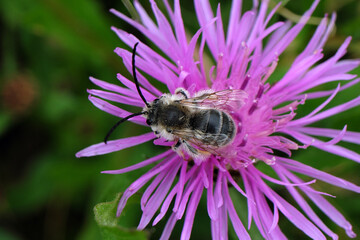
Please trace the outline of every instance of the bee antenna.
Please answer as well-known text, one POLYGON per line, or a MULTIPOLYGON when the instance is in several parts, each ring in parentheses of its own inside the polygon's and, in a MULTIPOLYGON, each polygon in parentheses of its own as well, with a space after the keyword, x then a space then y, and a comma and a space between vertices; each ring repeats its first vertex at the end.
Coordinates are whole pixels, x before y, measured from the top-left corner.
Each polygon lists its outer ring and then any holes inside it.
POLYGON ((123 118, 116 123, 109 131, 105 137, 104 142, 106 145, 108 140, 108 139, 114 130, 122 123, 133 117, 147 113, 148 112, 138 112, 140 113, 135 113, 125 117, 126 118, 123 118))
POLYGON ((135 43, 132 54, 132 66, 133 76, 137 90, 139 94, 139 95, 147 107, 151 107, 150 106, 143 95, 140 89, 139 83, 136 75, 135 61, 136 49, 139 43, 138 41, 137 43, 135 43))

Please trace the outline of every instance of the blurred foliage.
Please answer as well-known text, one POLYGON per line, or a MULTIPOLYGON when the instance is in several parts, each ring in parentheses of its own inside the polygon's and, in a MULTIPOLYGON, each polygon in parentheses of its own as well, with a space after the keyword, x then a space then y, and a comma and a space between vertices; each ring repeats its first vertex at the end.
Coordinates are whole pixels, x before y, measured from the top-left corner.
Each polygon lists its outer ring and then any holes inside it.
MULTIPOLYGON (((113 202, 97 204, 104 201, 111 201, 135 179, 147 170, 145 169, 122 175, 100 175, 101 170, 122 168, 154 155, 158 150, 148 143, 116 153, 90 158, 76 159, 74 154, 82 148, 101 141, 106 133, 118 119, 94 108, 87 99, 86 88, 94 88, 88 79, 90 75, 116 84, 116 72, 130 76, 125 70, 120 58, 113 53, 114 47, 124 47, 122 43, 110 29, 112 25, 134 32, 129 26, 109 13, 108 9, 113 8, 127 13, 126 7, 119 1, 81 0, 74 1, 68 0, 6 0, 0 2, 0 32, 1 36, 0 83, 0 239, 10 240, 27 239, 78 239, 83 240, 102 239, 122 239, 113 237, 119 234, 136 239, 144 239, 149 235, 132 231, 140 218, 138 199, 131 200, 124 225, 124 219, 116 219, 111 214, 115 212, 116 198, 113 202), (104 222, 100 215, 108 216, 112 222, 104 222), (120 224, 121 228, 115 227, 115 222, 120 224), (95 220, 93 209, 95 205, 95 220)), ((348 35, 352 35, 353 39, 346 58, 360 58, 360 2, 356 0, 322 0, 314 15, 313 24, 326 13, 337 12, 336 30, 331 36, 324 51, 327 58, 333 54, 348 35)), ((359 164, 310 148, 295 153, 292 157, 360 185, 359 164)), ((360 211, 359 196, 351 192, 336 188, 328 192, 338 197, 330 200, 352 223, 356 232, 360 234, 360 211)), ((296 55, 306 44, 314 30, 314 25, 308 25, 282 57, 274 77, 283 75, 296 55)), ((325 127, 341 128, 347 123, 349 130, 360 131, 359 119, 359 107, 320 124, 325 127)), ((302 14, 309 6, 309 1, 284 1, 279 19, 289 18, 296 21, 296 14, 302 14)), ((206 206, 203 199, 196 217, 196 229, 193 233, 193 238, 209 235, 209 222, 206 215, 206 206)), ((184 20, 189 31, 193 33, 198 29, 191 1, 182 1, 184 20)), ((117 138, 145 133, 145 128, 135 127, 130 123, 125 123, 112 137, 117 138)), ((341 103, 360 94, 357 85, 337 97, 330 106, 341 103)), ((302 239, 303 234, 284 220, 282 227, 290 239, 302 239)), ((244 198, 232 193, 235 205, 243 219, 246 219, 244 198)), ((307 105, 299 109, 300 115, 308 112, 321 101, 308 101, 307 105)), ((157 228, 149 228, 152 238, 158 238, 164 225, 163 220, 157 228)), ((342 240, 346 238, 344 231, 325 219, 342 240)), ((329 185, 318 182, 316 187, 321 191, 328 191, 329 185)), ((230 1, 222 3, 222 12, 227 13, 230 7, 230 1)), ((253 225, 251 232, 254 239, 262 239, 253 225)), ((181 221, 173 232, 176 237, 181 229, 181 221)), ((356 146, 345 145, 357 151, 356 146)), ((230 237, 235 235, 230 229, 230 237)), ((251 5, 244 1, 247 8, 251 5)), ((354 73, 360 74, 359 68, 354 73)))
POLYGON ((110 202, 100 203, 96 205, 94 209, 95 217, 96 221, 100 228, 102 233, 102 238, 106 240, 110 240, 135 239, 147 239, 145 231, 136 231, 136 229, 130 229, 137 223, 131 223, 131 218, 129 219, 127 212, 134 214, 137 210, 137 214, 142 214, 138 206, 140 199, 139 195, 135 195, 138 197, 131 198, 128 202, 120 217, 117 218, 115 214, 121 195, 119 194, 114 200, 110 202))

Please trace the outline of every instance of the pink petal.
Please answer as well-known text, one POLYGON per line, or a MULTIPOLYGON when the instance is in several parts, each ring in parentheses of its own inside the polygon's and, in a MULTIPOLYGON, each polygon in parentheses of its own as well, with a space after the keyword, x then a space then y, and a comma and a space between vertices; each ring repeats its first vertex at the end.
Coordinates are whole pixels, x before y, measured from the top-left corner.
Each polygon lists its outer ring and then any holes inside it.
POLYGON ((360 96, 358 97, 345 103, 329 109, 318 114, 312 117, 304 119, 298 119, 290 122, 288 126, 307 125, 316 122, 329 117, 335 115, 352 108, 360 105, 360 96))
POLYGON ((143 175, 135 181, 126 189, 119 202, 116 215, 119 216, 123 210, 129 198, 138 191, 153 177, 161 172, 165 171, 169 169, 178 162, 177 155, 176 157, 170 158, 167 159, 159 163, 159 164, 143 175))
POLYGON ((324 142, 314 138, 308 136, 299 132, 286 130, 285 132, 295 138, 301 142, 305 144, 309 144, 324 151, 330 152, 330 153, 344 157, 352 160, 358 162, 360 162, 360 154, 340 146, 336 145, 331 145, 327 144, 324 142))
POLYGON ((233 0, 232 3, 230 13, 229 23, 227 31, 227 35, 226 39, 227 43, 225 43, 229 46, 232 42, 232 41, 236 40, 238 36, 238 32, 234 31, 236 29, 236 25, 238 25, 239 20, 240 22, 242 4, 242 0, 233 0))
POLYGON ((239 239, 251 239, 248 233, 240 220, 238 215, 236 211, 229 193, 228 187, 226 181, 224 181, 223 187, 224 191, 224 195, 225 205, 227 210, 234 229, 239 239))
POLYGON ((170 150, 166 151, 165 152, 158 155, 149 159, 142 161, 137 164, 121 169, 115 170, 111 170, 103 171, 100 173, 115 174, 120 174, 136 170, 137 169, 144 167, 152 163, 160 160, 171 155, 173 155, 175 154, 171 148, 170 150))
POLYGON ((208 176, 209 186, 207 189, 207 208, 209 216, 211 220, 216 220, 218 216, 217 217, 217 212, 216 210, 214 197, 213 192, 213 166, 212 163, 209 167, 208 172, 208 176))
POLYGON ((151 132, 139 136, 116 140, 108 141, 107 144, 103 143, 96 144, 86 148, 80 151, 76 154, 76 157, 86 157, 105 154, 108 153, 117 151, 130 147, 135 146, 148 141, 155 138, 156 137, 153 132, 151 132))
MULTIPOLYGON (((334 138, 340 135, 342 135, 343 130, 340 131, 340 130, 324 128, 306 127, 302 127, 298 128, 293 128, 296 130, 303 133, 316 136, 320 136, 334 138)), ((356 132, 346 131, 343 136, 341 140, 342 141, 358 144, 360 145, 360 133, 356 132)))
POLYGON ((113 91, 111 92, 116 92, 122 95, 133 98, 137 96, 138 94, 138 93, 126 88, 123 88, 119 86, 109 83, 102 81, 92 77, 88 78, 95 84, 100 87, 106 90, 113 91))
MULTIPOLYGON (((165 176, 162 180, 162 181, 158 186, 156 190, 152 195, 149 200, 146 204, 145 208, 143 209, 143 213, 139 224, 137 228, 138 229, 142 230, 147 226, 165 198, 171 186, 172 185, 177 172, 180 167, 181 163, 182 162, 178 161, 178 164, 176 164, 165 172, 163 172, 165 176)), ((152 192, 153 189, 149 191, 152 192)))
POLYGON ((160 240, 167 240, 169 239, 175 225, 178 219, 176 218, 176 214, 174 213, 172 213, 168 220, 166 225, 165 225, 164 229, 160 238, 160 240))
MULTIPOLYGON (((295 200, 303 210, 314 223, 318 226, 328 235, 334 239, 338 239, 338 236, 330 230, 316 214, 309 205, 304 198, 300 195, 296 189, 296 188, 290 186, 286 188, 288 189, 288 190, 295 200)), ((289 182, 286 176, 293 175, 290 173, 279 164, 278 164, 274 166, 274 167, 277 173, 280 177, 282 179, 285 181, 289 182)), ((299 179, 294 181, 300 183, 304 182, 299 179)))
MULTIPOLYGON (((131 113, 113 105, 103 100, 96 97, 90 95, 89 98, 89 99, 95 106, 101 110, 118 117, 120 118, 124 118, 132 114, 133 113, 131 113)), ((146 122, 144 117, 140 116, 136 116, 127 120, 138 124, 147 126, 146 122)))
POLYGON ((360 187, 352 183, 340 178, 331 175, 322 171, 316 169, 309 166, 293 160, 285 158, 277 157, 277 159, 285 168, 295 172, 303 174, 308 176, 328 183, 332 185, 336 186, 353 191, 359 193, 360 193, 360 187))
POLYGON ((108 92, 101 90, 94 89, 90 89, 89 91, 88 89, 88 93, 94 96, 96 96, 107 100, 125 104, 131 105, 139 107, 144 107, 144 103, 139 99, 136 99, 110 92, 108 92))
POLYGON ((184 226, 182 231, 180 239, 182 240, 186 240, 190 239, 191 232, 193 225, 195 215, 197 207, 199 203, 204 187, 200 184, 199 184, 193 192, 191 198, 187 207, 187 210, 184 222, 184 226))

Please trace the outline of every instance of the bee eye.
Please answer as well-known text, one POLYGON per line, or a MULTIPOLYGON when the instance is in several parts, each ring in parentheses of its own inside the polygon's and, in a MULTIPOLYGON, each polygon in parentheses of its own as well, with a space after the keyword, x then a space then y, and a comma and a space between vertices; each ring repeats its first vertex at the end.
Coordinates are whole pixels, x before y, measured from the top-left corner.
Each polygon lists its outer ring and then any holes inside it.
POLYGON ((159 102, 159 99, 157 98, 152 102, 155 104, 159 102))

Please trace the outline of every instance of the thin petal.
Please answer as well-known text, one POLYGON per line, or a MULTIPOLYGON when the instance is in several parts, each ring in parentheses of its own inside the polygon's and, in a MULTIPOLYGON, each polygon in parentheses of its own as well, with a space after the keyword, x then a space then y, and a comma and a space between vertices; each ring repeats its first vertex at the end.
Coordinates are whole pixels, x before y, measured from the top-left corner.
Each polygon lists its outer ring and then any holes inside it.
POLYGON ((172 213, 168 220, 166 225, 165 225, 164 229, 160 238, 160 240, 167 240, 169 239, 173 229, 178 219, 176 218, 176 214, 174 213, 172 213))
POLYGON ((209 167, 208 172, 208 176, 209 186, 207 189, 207 208, 209 216, 211 220, 216 220, 218 216, 217 217, 217 212, 216 210, 214 197, 213 192, 213 166, 212 163, 209 167))
POLYGON ((137 93, 129 89, 125 88, 123 88, 119 86, 109 83, 102 81, 92 77, 90 77, 89 80, 98 86, 106 90, 113 91, 111 92, 116 92, 125 96, 133 98, 135 97, 136 98, 137 93))
POLYGON ((176 164, 170 169, 169 169, 165 172, 163 172, 167 174, 166 175, 162 180, 162 181, 158 186, 156 190, 146 204, 139 224, 137 228, 138 229, 143 230, 151 220, 163 201, 167 194, 173 182, 180 167, 181 163, 179 160, 178 164, 176 164))
MULTIPOLYGON (((331 129, 325 128, 305 127, 301 127, 299 128, 294 128, 298 131, 307 134, 317 136, 327 137, 334 138, 340 135, 342 131, 342 130, 331 129)), ((358 144, 360 145, 360 133, 356 132, 348 131, 347 130, 341 140, 342 141, 358 144)))
POLYGON ((360 96, 358 97, 345 103, 329 109, 318 114, 312 117, 304 119, 298 119, 290 122, 288 126, 307 125, 316 122, 342 112, 360 105, 360 96))
POLYGON ((287 130, 283 132, 285 132, 298 140, 303 143, 307 145, 311 145, 324 151, 353 160, 353 161, 360 162, 360 154, 357 153, 346 148, 336 145, 332 145, 326 144, 326 143, 315 138, 313 138, 299 132, 294 131, 290 130, 290 131, 287 130))
POLYGON ((277 159, 283 166, 292 171, 303 174, 308 176, 328 183, 332 185, 336 186, 353 191, 359 193, 360 193, 360 186, 358 186, 352 183, 340 178, 331 175, 322 171, 316 169, 309 166, 293 160, 285 158, 277 157, 277 159))
MULTIPOLYGON (((103 100, 96 97, 90 95, 89 98, 89 99, 95 106, 101 110, 118 117, 120 118, 124 118, 132 114, 133 113, 131 113, 120 108, 103 100)), ((146 121, 145 123, 145 118, 141 116, 136 116, 131 118, 127 121, 130 121, 138 124, 147 126, 146 121)))
POLYGON ((230 14, 229 23, 227 31, 227 39, 226 37, 227 45, 229 46, 233 40, 233 38, 237 39, 237 33, 235 30, 238 23, 240 19, 241 15, 242 1, 240 0, 233 0, 232 3, 230 14))
POLYGON ((144 104, 141 100, 128 97, 124 96, 114 93, 101 90, 94 89, 90 89, 89 91, 88 89, 88 93, 94 96, 96 96, 107 100, 125 104, 139 107, 143 107, 144 105, 144 104))
POLYGON ((152 163, 160 160, 171 155, 171 154, 175 154, 171 148, 170 150, 166 151, 163 153, 156 156, 140 162, 137 164, 121 169, 115 170, 111 170, 103 171, 100 173, 116 174, 120 174, 136 170, 137 169, 144 167, 152 163))
POLYGON ((225 205, 227 209, 228 213, 234 229, 239 239, 251 239, 249 234, 248 233, 240 220, 238 215, 233 204, 232 200, 231 200, 228 188, 226 181, 223 182, 225 182, 223 185, 224 195, 225 205))
POLYGON ((167 171, 167 169, 171 169, 171 167, 177 163, 177 155, 176 157, 168 158, 161 162, 159 164, 143 175, 135 181, 126 189, 119 202, 116 216, 120 216, 121 212, 122 212, 129 198, 138 191, 152 178, 156 175, 160 173, 160 172, 167 171))
POLYGON ((80 151, 76 154, 76 157, 86 157, 105 154, 112 152, 118 151, 123 149, 138 145, 142 143, 146 142, 152 139, 156 138, 155 134, 152 132, 137 136, 118 140, 108 141, 106 145, 104 142, 90 146, 80 151))
POLYGON ((180 239, 182 240, 186 240, 190 239, 191 231, 192 229, 195 216, 196 210, 198 206, 204 187, 203 185, 199 184, 196 188, 192 194, 191 198, 187 207, 187 210, 184 222, 184 226, 182 231, 180 239))
POLYGON ((326 240, 326 238, 318 228, 311 222, 305 218, 301 212, 300 212, 293 206, 285 200, 270 188, 261 180, 259 176, 253 174, 249 170, 249 174, 253 177, 256 184, 266 196, 270 200, 274 203, 277 207, 287 218, 290 221, 298 228, 304 232, 305 234, 314 239, 321 239, 326 240))
MULTIPOLYGON (((288 190, 295 200, 303 210, 314 223, 318 226, 327 234, 334 239, 338 239, 338 236, 328 228, 312 209, 308 203, 306 201, 298 192, 295 187, 288 186, 287 188, 288 190)), ((288 178, 286 177, 290 175, 294 176, 285 169, 279 164, 273 166, 277 173, 283 181, 285 181, 289 182, 288 178)), ((300 180, 296 181, 295 179, 295 183, 296 182, 302 183, 303 181, 300 180)))

